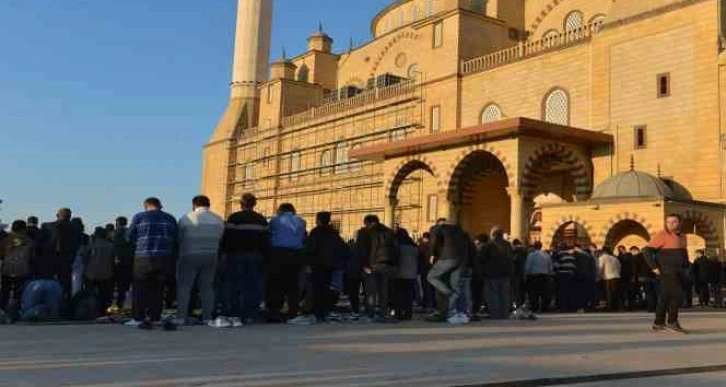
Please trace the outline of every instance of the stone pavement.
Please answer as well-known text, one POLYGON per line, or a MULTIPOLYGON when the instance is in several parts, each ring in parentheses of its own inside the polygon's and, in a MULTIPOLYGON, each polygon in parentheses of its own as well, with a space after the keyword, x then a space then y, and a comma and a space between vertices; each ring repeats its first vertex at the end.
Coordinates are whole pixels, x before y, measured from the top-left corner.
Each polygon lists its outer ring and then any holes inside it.
MULTIPOLYGON (((474 323, 467 326, 455 326, 417 322, 401 324, 354 324, 299 326, 271 325, 250 326, 237 330, 217 330, 205 327, 184 328, 176 332, 144 331, 122 326, 86 325, 64 326, 0 326, 0 385, 173 386, 191 385, 240 386, 452 386, 485 385, 498 382, 694 367, 726 365, 726 314, 715 312, 684 313, 682 321, 692 335, 649 332, 650 314, 632 314, 546 315, 538 321, 511 321, 474 323)), ((582 384, 577 386, 629 386, 638 385, 679 386, 726 386, 726 367, 715 372, 582 384)))

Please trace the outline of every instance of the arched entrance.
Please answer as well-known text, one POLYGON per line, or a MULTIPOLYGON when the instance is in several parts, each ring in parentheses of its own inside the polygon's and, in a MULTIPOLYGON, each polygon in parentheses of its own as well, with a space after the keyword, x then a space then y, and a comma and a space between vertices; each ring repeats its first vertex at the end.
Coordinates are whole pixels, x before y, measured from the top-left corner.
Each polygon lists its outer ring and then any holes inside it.
POLYGON ((539 148, 532 153, 523 169, 521 183, 523 191, 524 206, 529 223, 528 234, 530 241, 540 240, 542 236, 542 229, 535 226, 531 220, 541 217, 541 207, 546 204, 557 204, 582 200, 587 198, 592 189, 591 167, 588 160, 572 150, 560 144, 548 144, 539 148))
POLYGON ((421 160, 410 160, 401 165, 391 181, 387 194, 389 209, 392 213, 387 221, 388 225, 398 224, 402 227, 406 228, 409 232, 417 235, 426 231, 433 225, 440 212, 443 205, 439 203, 435 170, 429 163, 421 160))
POLYGON ((606 235, 605 241, 605 245, 611 247, 614 251, 618 246, 623 245, 628 249, 633 246, 639 247, 641 249, 646 246, 650 239, 650 235, 647 229, 640 223, 634 220, 628 219, 624 219, 614 224, 610 229, 606 235))
POLYGON ((458 219, 463 228, 472 236, 484 233, 489 233, 493 227, 497 226, 508 232, 510 231, 510 220, 511 202, 507 191, 509 181, 505 167, 497 157, 487 151, 476 151, 466 156, 455 169, 450 182, 448 190, 449 200, 456 205, 458 215, 458 219))
POLYGON ((692 262, 695 258, 695 250, 704 249, 710 255, 719 255, 719 239, 717 234, 715 224, 704 214, 697 211, 687 211, 682 220, 681 230, 686 236, 689 258, 692 262))
POLYGON ((577 222, 571 221, 563 224, 558 228, 554 235, 552 242, 552 247, 557 247, 563 245, 570 247, 578 246, 583 247, 588 247, 591 243, 591 239, 587 230, 583 225, 577 222))

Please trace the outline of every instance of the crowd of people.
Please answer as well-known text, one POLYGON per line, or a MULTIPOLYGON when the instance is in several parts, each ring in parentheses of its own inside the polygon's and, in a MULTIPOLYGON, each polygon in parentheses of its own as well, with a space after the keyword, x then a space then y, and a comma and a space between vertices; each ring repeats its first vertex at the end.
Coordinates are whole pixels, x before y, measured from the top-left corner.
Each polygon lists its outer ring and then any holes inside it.
POLYGON ((224 219, 211 211, 209 198, 200 195, 192 199, 192 211, 177 219, 163 211, 159 198, 147 198, 143 210, 129 221, 124 217, 87 235, 82 221, 65 208, 58 211, 56 221, 39 225, 36 216, 13 222, 9 233, 0 230, 1 290, 0 307, 12 320, 91 319, 122 316, 130 295, 130 316, 126 324, 149 330, 160 321, 167 329, 200 323, 219 328, 236 328, 252 322, 286 323, 303 325, 341 320, 339 301, 344 294, 348 300, 346 319, 388 322, 413 319, 416 304, 429 321, 463 324, 483 318, 508 320, 514 311, 535 313, 642 309, 657 313, 654 330, 670 328, 681 331, 677 309, 690 306, 694 286, 702 306, 723 306, 721 290, 725 270, 717 259, 707 257, 702 250, 691 265, 688 260, 678 216, 668 216, 665 230, 654 237, 646 248, 618 246, 616 254, 608 247, 558 245, 547 252, 539 241, 527 246, 517 239, 510 243, 500 227, 472 238, 456 223, 442 218, 416 242, 402 226, 386 227, 375 214, 366 216, 356 238, 346 242, 331 223, 331 212, 318 212, 315 225, 310 231, 291 203, 282 204, 270 220, 255 210, 257 199, 251 193, 242 196, 241 210, 224 219), (175 316, 162 319, 164 309, 175 309, 175 316))

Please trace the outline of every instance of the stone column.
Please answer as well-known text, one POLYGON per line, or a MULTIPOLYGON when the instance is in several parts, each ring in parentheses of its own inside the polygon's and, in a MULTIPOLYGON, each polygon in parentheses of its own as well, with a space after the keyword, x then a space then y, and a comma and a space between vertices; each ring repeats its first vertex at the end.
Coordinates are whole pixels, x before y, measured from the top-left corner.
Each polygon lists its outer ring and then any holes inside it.
POLYGON ((510 225, 510 240, 518 239, 525 243, 527 238, 525 224, 526 226, 524 203, 524 198, 518 187, 508 187, 507 191, 510 197, 511 206, 510 225))

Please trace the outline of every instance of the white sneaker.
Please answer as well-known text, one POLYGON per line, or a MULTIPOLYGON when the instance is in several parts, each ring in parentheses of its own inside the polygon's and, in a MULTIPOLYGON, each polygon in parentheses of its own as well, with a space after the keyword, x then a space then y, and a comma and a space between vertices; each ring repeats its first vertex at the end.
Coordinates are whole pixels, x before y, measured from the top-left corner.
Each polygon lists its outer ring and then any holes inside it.
POLYGON ((244 325, 240 318, 236 317, 233 317, 229 319, 229 323, 230 322, 232 328, 239 328, 244 326, 244 325))
POLYGON ((126 326, 134 327, 138 327, 139 326, 141 322, 134 319, 133 319, 123 324, 126 326))
POLYGON ((449 324, 468 324, 469 322, 469 317, 464 314, 460 313, 457 313, 448 318, 447 320, 449 324))
POLYGON ((214 320, 210 321, 208 325, 211 327, 218 328, 228 328, 232 325, 227 317, 219 316, 214 320))
POLYGON ((310 325, 315 324, 316 320, 315 316, 311 315, 302 315, 287 321, 287 324, 296 325, 310 325))

